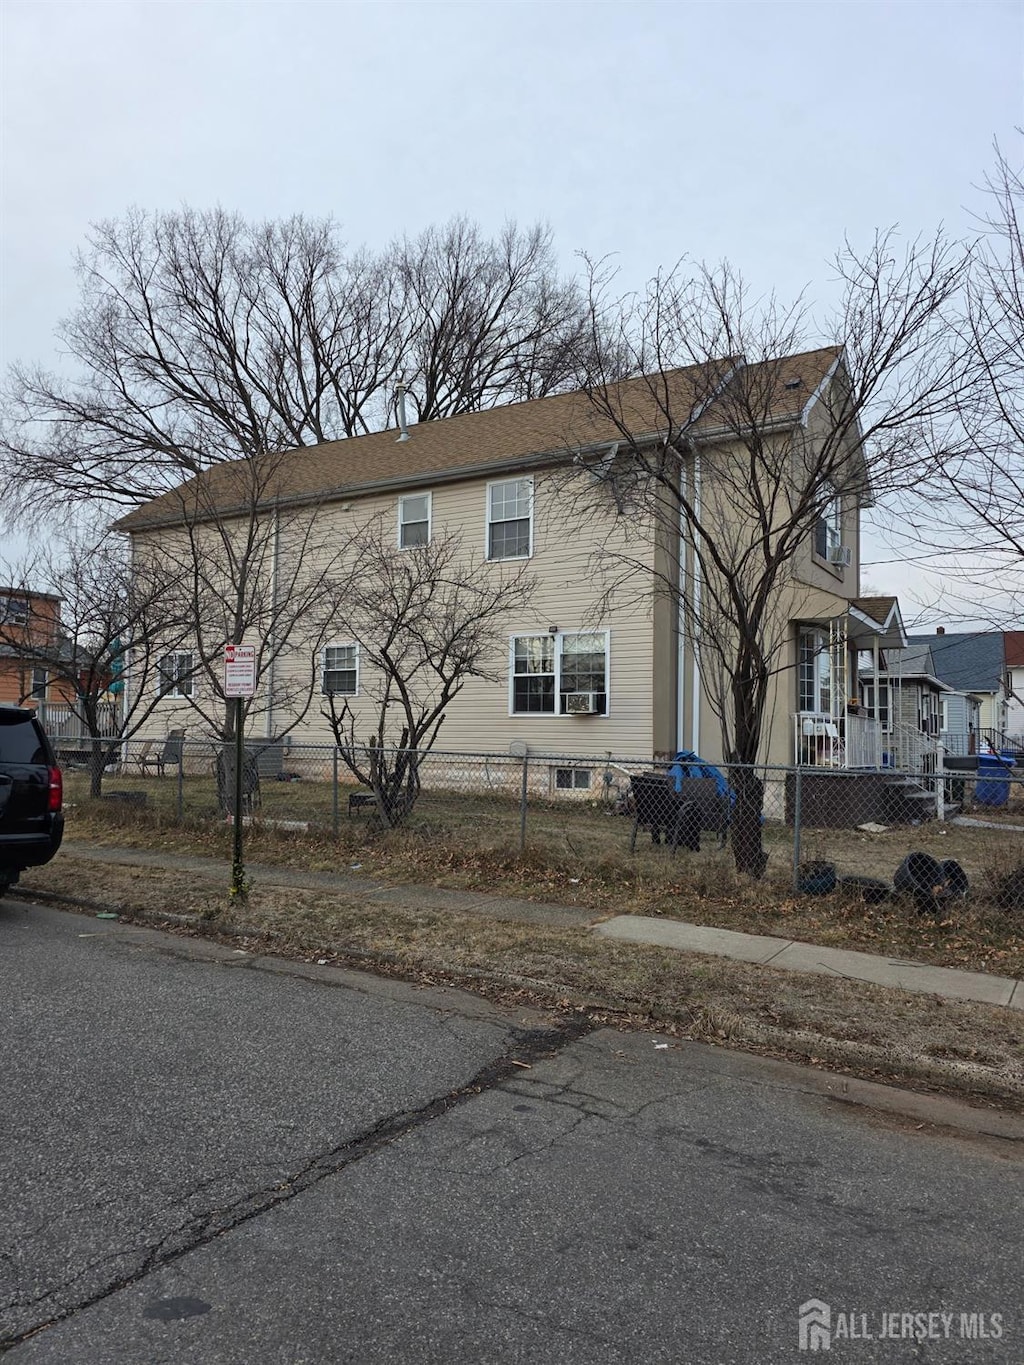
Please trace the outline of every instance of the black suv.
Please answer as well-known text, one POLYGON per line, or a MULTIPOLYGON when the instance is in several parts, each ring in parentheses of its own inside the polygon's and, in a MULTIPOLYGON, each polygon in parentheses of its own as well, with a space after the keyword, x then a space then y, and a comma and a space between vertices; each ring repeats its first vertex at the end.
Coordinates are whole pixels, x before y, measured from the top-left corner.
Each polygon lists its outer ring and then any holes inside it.
POLYGON ((64 825, 62 810, 62 776, 49 741, 32 711, 9 705, 0 705, 0 895, 17 881, 22 869, 47 863, 60 848, 64 825))

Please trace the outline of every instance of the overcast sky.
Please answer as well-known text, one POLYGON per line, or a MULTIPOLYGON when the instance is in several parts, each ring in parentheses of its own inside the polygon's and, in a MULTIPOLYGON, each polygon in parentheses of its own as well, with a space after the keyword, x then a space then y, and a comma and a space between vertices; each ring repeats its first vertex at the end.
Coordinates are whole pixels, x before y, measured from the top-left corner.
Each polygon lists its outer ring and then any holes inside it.
MULTIPOLYGON (((528 3, 116 3, 2 0, 1 360, 55 361, 53 327, 75 302, 72 256, 92 223, 129 207, 223 206, 254 217, 332 214, 350 242, 375 246, 461 212, 494 229, 508 217, 549 222, 568 269, 577 250, 616 255, 624 284, 633 285, 682 257, 732 260, 758 288, 792 295, 810 281, 814 298, 828 298, 827 261, 845 236, 863 244, 877 227, 898 223, 911 235, 944 222, 955 233, 967 232, 995 137, 1012 147, 1014 126, 1024 123, 1024 5, 1017 3, 528 3)), ((898 568, 868 568, 871 588, 921 594, 921 586, 898 568)))

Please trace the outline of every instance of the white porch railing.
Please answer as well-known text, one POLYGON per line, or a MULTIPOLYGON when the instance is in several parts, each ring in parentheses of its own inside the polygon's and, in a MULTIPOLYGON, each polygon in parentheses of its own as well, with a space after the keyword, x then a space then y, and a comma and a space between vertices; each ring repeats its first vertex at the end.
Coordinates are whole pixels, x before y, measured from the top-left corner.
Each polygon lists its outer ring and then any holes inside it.
POLYGON ((848 713, 838 719, 825 713, 801 712, 794 715, 795 761, 798 766, 820 766, 845 769, 870 768, 881 768, 887 737, 879 720, 848 713))
MULTIPOLYGON (((37 715, 50 739, 63 742, 85 740, 89 738, 87 729, 82 720, 69 704, 40 701, 37 707, 37 715)), ((115 738, 119 732, 119 719, 115 702, 100 703, 98 713, 100 733, 104 738, 115 738)))

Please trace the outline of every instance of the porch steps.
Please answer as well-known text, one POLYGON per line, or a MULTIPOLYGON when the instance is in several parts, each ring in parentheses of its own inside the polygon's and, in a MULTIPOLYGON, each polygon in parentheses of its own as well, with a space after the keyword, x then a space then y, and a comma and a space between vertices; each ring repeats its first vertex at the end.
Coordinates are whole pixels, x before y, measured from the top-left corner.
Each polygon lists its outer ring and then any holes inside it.
POLYGON ((936 794, 926 789, 912 777, 897 775, 885 777, 884 783, 885 821, 892 824, 912 824, 936 819, 936 794))

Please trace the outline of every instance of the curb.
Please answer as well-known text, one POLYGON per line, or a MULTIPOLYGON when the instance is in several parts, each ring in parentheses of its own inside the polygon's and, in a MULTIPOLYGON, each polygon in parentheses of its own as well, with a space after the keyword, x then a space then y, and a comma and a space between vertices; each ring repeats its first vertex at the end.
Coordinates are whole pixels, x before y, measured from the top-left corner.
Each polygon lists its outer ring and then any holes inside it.
MULTIPOLYGON (((789 1031, 703 1006, 677 1013, 655 1006, 598 998, 567 986, 508 973, 470 969, 427 969, 394 954, 360 949, 323 949, 332 958, 329 965, 372 973, 384 971, 414 982, 426 974, 452 987, 480 991, 488 985, 536 993, 542 1008, 582 1011, 596 1015, 612 1026, 659 1030, 679 1040, 735 1051, 753 1050, 786 1063, 811 1067, 814 1075, 826 1074, 845 1087, 874 1086, 885 1096, 911 1082, 942 1088, 942 1098, 931 1096, 933 1103, 960 1103, 968 1116, 952 1125, 992 1136, 991 1111, 978 1109, 970 1104, 972 1097, 1014 1106, 1001 1112, 1014 1131, 998 1135, 1024 1141, 1024 1123, 1017 1124, 1011 1116, 1024 1106, 1024 1075, 1001 1076, 969 1062, 944 1059, 830 1037, 803 1030, 789 1031), (892 1081, 879 1081, 845 1075, 842 1068, 895 1075, 892 1081), (976 1125, 970 1121, 972 1113, 980 1115, 976 1125)), ((194 915, 139 910, 116 912, 119 922, 157 929, 170 925, 192 931, 202 938, 251 939, 265 946, 268 954, 274 954, 275 936, 252 926, 223 924, 194 915)), ((105 903, 49 892, 28 893, 15 888, 7 894, 11 900, 67 906, 93 913, 110 911, 105 903)), ((929 1097, 911 1091, 915 1104, 884 1104, 843 1094, 845 1101, 918 1117, 920 1103, 929 1097)))

